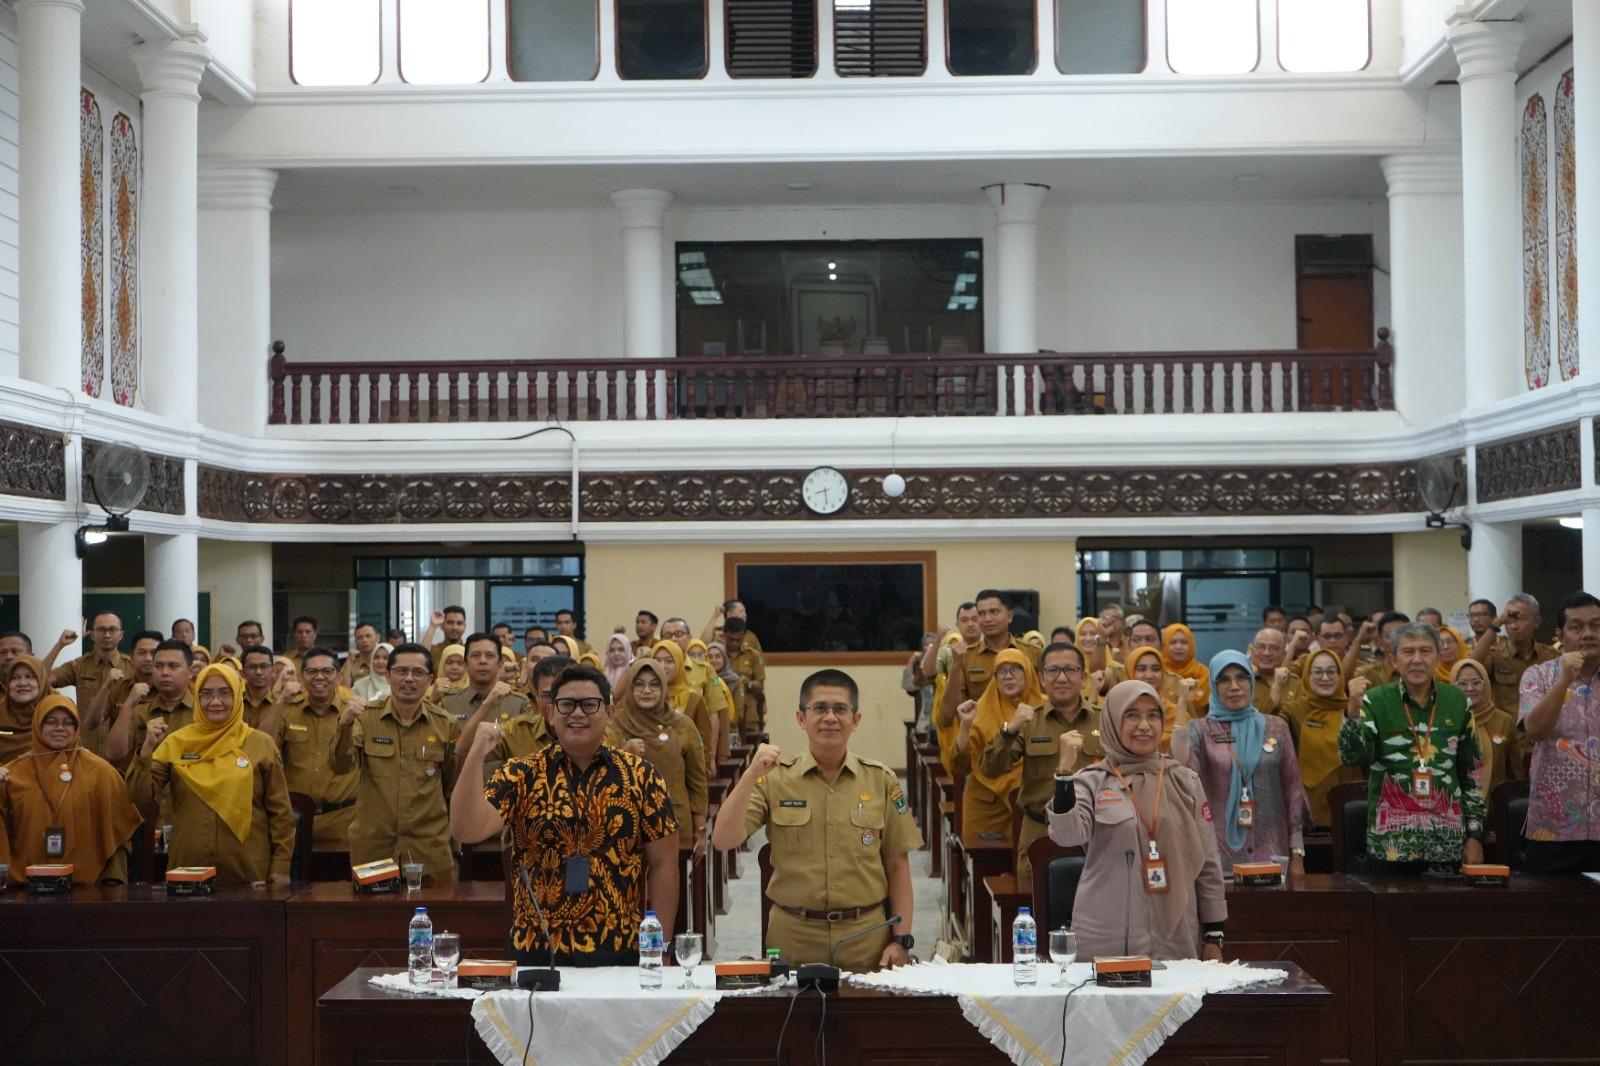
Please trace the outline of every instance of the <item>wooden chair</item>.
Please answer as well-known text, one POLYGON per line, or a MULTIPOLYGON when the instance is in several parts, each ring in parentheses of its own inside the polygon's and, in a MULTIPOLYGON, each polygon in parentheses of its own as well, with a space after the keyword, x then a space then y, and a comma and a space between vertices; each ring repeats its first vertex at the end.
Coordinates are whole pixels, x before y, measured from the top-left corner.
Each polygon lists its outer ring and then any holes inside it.
POLYGON ((1083 847, 1063 847, 1046 836, 1033 841, 1028 850, 1032 871, 1032 911, 1041 928, 1047 930, 1070 928, 1075 899, 1086 862, 1086 856, 1083 847))
POLYGON ((1329 792, 1332 837, 1333 867, 1335 873, 1366 873, 1369 858, 1366 848, 1367 808, 1368 784, 1365 780, 1336 784, 1329 792))
POLYGON ((312 797, 304 793, 291 791, 289 795, 295 823, 295 842, 291 860, 290 879, 296 883, 313 880, 312 852, 314 840, 314 825, 317 803, 312 797))
POLYGON ((1494 787, 1490 797, 1489 824, 1494 837, 1495 854, 1501 863, 1516 869, 1525 869, 1527 841, 1525 827, 1529 801, 1530 782, 1526 779, 1501 781, 1494 787))

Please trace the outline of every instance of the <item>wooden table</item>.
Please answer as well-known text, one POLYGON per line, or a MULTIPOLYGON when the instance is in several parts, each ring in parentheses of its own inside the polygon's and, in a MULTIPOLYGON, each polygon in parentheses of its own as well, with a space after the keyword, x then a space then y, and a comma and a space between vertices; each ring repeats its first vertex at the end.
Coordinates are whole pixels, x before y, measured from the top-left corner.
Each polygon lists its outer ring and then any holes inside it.
POLYGON ((69 897, 30 897, 14 885, 0 901, 0 1061, 36 1064, 99 1062, 142 1063, 280 1063, 286 1058, 285 900, 295 891, 286 887, 224 889, 213 897, 168 899, 164 885, 77 888, 69 897))
MULTIPOLYGON (((407 1064, 495 1062, 473 1030, 468 1001, 386 992, 367 984, 376 970, 357 970, 319 1000, 321 1065, 333 1066, 404 1060, 407 1064)), ((1316 1061, 1318 1023, 1330 997, 1289 963, 1290 977, 1280 984, 1206 996, 1202 1009, 1176 1032, 1150 1061, 1156 1064, 1247 1063, 1268 1066, 1309 1066, 1316 1061)), ((1009 1063, 1009 1059, 965 1020, 954 996, 892 994, 847 988, 827 997, 825 1030, 827 1062, 839 1066, 867 1063, 1009 1063)), ((822 1004, 816 996, 787 994, 723 999, 714 1012, 668 1059, 673 1062, 766 1062, 813 1063, 822 1004), (779 1050, 779 1032, 792 1005, 793 1012, 779 1050)), ((547 1051, 538 1061, 554 1061, 547 1051)))

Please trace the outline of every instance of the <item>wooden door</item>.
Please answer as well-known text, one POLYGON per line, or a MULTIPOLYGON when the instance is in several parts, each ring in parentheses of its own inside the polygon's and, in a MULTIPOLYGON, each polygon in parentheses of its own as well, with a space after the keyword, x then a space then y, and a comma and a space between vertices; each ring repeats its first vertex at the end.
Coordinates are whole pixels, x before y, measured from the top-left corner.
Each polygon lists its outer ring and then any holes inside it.
MULTIPOLYGON (((1370 275, 1302 276, 1297 281, 1298 348, 1302 350, 1365 349, 1373 345, 1373 296, 1370 275)), ((1301 404, 1313 410, 1346 409, 1355 396, 1365 396, 1370 390, 1370 383, 1362 380, 1364 375, 1352 371, 1349 375, 1315 367, 1302 372, 1301 404)))

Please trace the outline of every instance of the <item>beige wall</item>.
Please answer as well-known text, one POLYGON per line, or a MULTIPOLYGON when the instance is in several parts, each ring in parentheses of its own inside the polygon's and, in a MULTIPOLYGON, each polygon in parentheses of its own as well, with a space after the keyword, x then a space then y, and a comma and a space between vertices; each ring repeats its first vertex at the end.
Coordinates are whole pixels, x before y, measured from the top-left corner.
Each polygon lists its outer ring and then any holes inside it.
POLYGON ((1437 607, 1448 616, 1453 611, 1464 611, 1469 603, 1467 554, 1460 546, 1460 529, 1447 529, 1393 534, 1394 608, 1411 615, 1423 607, 1437 607))
MULTIPOLYGON (((842 541, 819 548, 761 542, 676 545, 591 545, 586 548, 585 583, 587 634, 591 644, 601 644, 617 624, 631 634, 636 611, 648 608, 663 618, 682 614, 697 634, 723 596, 724 554, 797 550, 845 553, 856 551, 933 550, 936 554, 936 596, 939 619, 953 621, 956 607, 985 586, 1038 589, 1044 628, 1074 622, 1076 615, 1076 541, 1065 539, 1049 541, 859 544, 842 541)), ((898 768, 904 763, 903 721, 911 715, 912 703, 900 687, 901 667, 867 666, 849 668, 862 690, 863 720, 851 748, 859 754, 881 759, 898 768)), ((804 740, 793 715, 800 684, 813 667, 768 667, 768 733, 784 750, 799 750, 804 740)), ((760 635, 760 618, 754 618, 751 628, 760 635)))
POLYGON ((239 622, 247 618, 260 621, 269 637, 273 632, 272 604, 273 550, 271 543, 225 541, 201 539, 198 545, 198 588, 211 592, 213 642, 232 643, 239 622))

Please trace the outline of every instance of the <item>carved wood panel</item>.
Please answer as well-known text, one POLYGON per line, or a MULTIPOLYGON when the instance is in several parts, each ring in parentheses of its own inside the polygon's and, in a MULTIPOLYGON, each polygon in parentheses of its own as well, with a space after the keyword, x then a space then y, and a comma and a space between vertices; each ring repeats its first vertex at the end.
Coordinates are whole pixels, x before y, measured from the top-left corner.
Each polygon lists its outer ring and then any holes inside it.
POLYGON ((65 500, 65 439, 60 435, 36 428, 0 421, 0 493, 19 496, 57 500, 65 500))
MULTIPOLYGON (((188 511, 184 483, 184 459, 148 453, 150 478, 149 487, 137 510, 173 515, 183 515, 188 511)), ((92 504, 95 499, 89 473, 97 453, 107 443, 86 439, 82 443, 83 499, 92 504)))
POLYGON ((1480 445, 1476 452, 1476 483, 1478 502, 1483 503, 1580 488, 1581 470, 1579 427, 1574 424, 1545 432, 1480 445))

